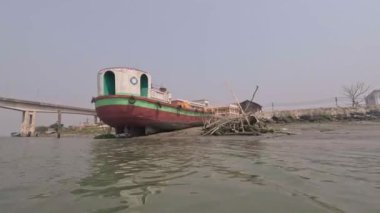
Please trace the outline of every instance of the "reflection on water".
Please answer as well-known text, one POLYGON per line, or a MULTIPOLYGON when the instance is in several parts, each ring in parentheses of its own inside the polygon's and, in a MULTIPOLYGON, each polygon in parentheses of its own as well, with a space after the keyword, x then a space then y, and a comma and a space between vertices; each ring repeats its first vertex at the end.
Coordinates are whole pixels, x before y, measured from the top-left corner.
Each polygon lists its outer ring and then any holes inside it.
MULTIPOLYGON (((235 178, 240 180, 257 184, 264 184, 259 175, 245 172, 233 169, 234 165, 229 165, 227 157, 248 158, 260 164, 259 158, 259 154, 262 144, 257 141, 245 142, 240 140, 240 149, 243 148, 247 151, 236 150, 233 141, 225 141, 226 144, 214 143, 206 138, 197 138, 197 140, 186 138, 176 141, 167 138, 160 141, 148 139, 129 139, 129 141, 118 140, 98 141, 93 144, 92 154, 93 156, 91 175, 85 178, 80 181, 80 188, 72 191, 72 193, 85 197, 89 196, 114 197, 120 197, 122 206, 129 207, 135 207, 145 204, 148 196, 161 193, 169 186, 182 185, 186 185, 186 183, 172 181, 196 174, 201 169, 207 169, 213 172, 223 175, 227 178, 235 178)), ((205 175, 204 178, 209 178, 211 175, 205 175)))
MULTIPOLYGON (((347 212, 342 209, 354 210, 377 210, 378 206, 376 199, 379 195, 379 168, 380 162, 378 146, 374 141, 369 140, 366 146, 372 146, 372 150, 358 145, 356 141, 348 140, 342 141, 330 137, 305 142, 303 138, 277 138, 260 141, 251 137, 197 137, 193 138, 140 138, 127 140, 95 141, 92 148, 91 176, 81 179, 79 188, 72 191, 72 193, 83 198, 90 197, 99 197, 119 200, 101 211, 111 212, 129 208, 137 209, 149 203, 151 197, 153 202, 174 192, 175 196, 184 196, 188 194, 206 199, 210 197, 203 197, 208 191, 221 190, 221 194, 211 194, 216 199, 225 199, 222 194, 229 193, 234 196, 249 190, 264 194, 269 192, 274 193, 269 197, 283 196, 279 199, 287 205, 293 205, 291 198, 296 199, 299 210, 292 206, 295 212, 304 212, 303 204, 309 212, 347 212), (357 207, 366 204, 369 208, 357 207), (188 190, 185 194, 182 190, 188 190), (233 186, 228 189, 229 184, 233 186), (359 186, 358 181, 362 182, 359 186)), ((257 202, 264 206, 258 209, 264 209, 265 202, 271 199, 255 198, 252 202, 257 202)), ((254 193, 243 199, 254 199, 254 193)))

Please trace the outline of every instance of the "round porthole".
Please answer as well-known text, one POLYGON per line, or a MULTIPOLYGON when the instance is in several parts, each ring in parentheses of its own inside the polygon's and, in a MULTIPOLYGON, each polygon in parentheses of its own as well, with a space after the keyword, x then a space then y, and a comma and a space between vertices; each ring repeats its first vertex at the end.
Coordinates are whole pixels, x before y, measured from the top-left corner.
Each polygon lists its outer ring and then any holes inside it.
POLYGON ((130 83, 134 85, 136 85, 138 83, 138 79, 136 77, 132 77, 131 79, 130 77, 130 83))

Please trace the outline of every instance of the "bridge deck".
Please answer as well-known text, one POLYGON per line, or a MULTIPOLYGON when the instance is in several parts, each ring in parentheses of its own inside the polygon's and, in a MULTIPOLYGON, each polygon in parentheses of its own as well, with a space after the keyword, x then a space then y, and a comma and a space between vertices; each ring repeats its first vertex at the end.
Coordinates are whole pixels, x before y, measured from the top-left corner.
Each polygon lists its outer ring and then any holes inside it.
POLYGON ((70 114, 93 115, 97 115, 94 109, 86 108, 71 106, 54 104, 42 102, 33 101, 17 99, 10 98, 0 97, 0 108, 2 108, 20 111, 33 111, 43 113, 57 113, 59 110, 61 113, 70 114))

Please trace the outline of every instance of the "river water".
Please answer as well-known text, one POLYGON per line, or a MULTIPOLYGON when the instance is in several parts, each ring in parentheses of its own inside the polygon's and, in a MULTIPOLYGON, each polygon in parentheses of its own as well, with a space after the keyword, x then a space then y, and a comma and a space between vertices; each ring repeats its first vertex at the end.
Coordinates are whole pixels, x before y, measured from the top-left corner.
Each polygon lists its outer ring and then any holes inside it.
POLYGON ((263 138, 251 137, 209 137, 189 136, 179 137, 158 136, 130 139, 106 140, 95 140, 87 138, 0 138, 0 212, 166 212, 333 212, 380 212, 380 124, 328 129, 304 129, 301 135, 263 138))

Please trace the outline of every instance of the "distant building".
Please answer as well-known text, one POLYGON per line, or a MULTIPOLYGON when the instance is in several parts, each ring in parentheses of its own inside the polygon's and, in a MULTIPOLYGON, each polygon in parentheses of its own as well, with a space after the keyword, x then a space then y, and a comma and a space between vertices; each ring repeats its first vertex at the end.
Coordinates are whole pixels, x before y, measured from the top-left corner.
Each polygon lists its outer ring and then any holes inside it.
MULTIPOLYGON (((237 116, 241 114, 241 112, 240 107, 236 104, 229 104, 228 106, 224 106, 214 107, 210 108, 212 113, 219 116, 237 116)), ((245 112, 246 113, 254 113, 259 112, 262 110, 262 106, 254 102, 252 102, 248 100, 247 100, 240 103, 241 107, 245 112)))
POLYGON ((371 106, 380 105, 380 90, 376 90, 372 91, 366 98, 365 96, 365 101, 367 106, 371 106))
POLYGON ((246 113, 254 113, 262 111, 262 106, 254 102, 248 101, 250 100, 246 100, 240 103, 240 104, 242 108, 245 112, 246 113))
POLYGON ((211 108, 212 112, 216 115, 221 116, 236 116, 240 114, 240 110, 238 106, 235 104, 230 104, 227 106, 215 107, 211 108))

